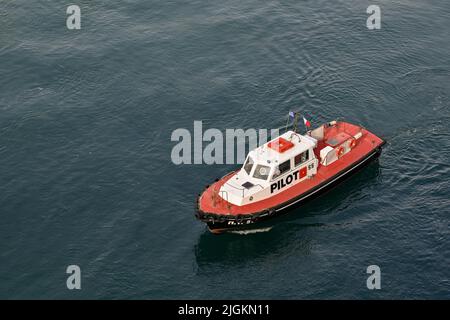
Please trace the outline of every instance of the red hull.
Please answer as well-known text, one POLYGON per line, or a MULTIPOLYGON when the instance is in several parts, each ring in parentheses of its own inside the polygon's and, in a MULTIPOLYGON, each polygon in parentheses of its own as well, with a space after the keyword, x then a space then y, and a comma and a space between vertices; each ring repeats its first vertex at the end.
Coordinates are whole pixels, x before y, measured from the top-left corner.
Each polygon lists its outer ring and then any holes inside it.
MULTIPOLYGON (((270 210, 274 208, 278 208, 283 205, 288 205, 294 199, 325 183, 342 172, 344 172, 378 149, 384 144, 384 140, 378 137, 365 129, 355 125, 340 121, 337 125, 328 129, 325 134, 324 142, 329 138, 335 137, 338 133, 343 132, 353 136, 360 132, 362 133, 362 137, 358 139, 357 143, 351 151, 345 154, 339 159, 331 164, 326 166, 319 164, 317 172, 313 177, 295 185, 269 198, 253 203, 241 206, 234 205, 217 196, 217 190, 228 180, 233 177, 235 173, 231 173, 205 189, 198 199, 198 211, 204 214, 210 214, 218 216, 225 216, 229 218, 234 216, 259 214, 264 211, 270 210)), ((314 151, 318 159, 321 149, 327 145, 321 140, 314 151)))

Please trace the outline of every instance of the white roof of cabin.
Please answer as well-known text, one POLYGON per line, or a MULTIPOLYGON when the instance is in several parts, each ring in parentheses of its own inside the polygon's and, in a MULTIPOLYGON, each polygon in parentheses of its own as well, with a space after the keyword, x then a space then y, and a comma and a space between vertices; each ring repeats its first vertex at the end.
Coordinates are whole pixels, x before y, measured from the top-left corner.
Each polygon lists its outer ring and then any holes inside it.
POLYGON ((287 131, 287 132, 276 138, 253 150, 249 152, 249 156, 257 163, 271 166, 275 164, 277 165, 307 150, 316 146, 317 140, 309 136, 296 133, 292 131, 287 131), (284 152, 281 153, 269 147, 268 144, 273 141, 276 141, 280 137, 281 137, 295 145, 284 152))

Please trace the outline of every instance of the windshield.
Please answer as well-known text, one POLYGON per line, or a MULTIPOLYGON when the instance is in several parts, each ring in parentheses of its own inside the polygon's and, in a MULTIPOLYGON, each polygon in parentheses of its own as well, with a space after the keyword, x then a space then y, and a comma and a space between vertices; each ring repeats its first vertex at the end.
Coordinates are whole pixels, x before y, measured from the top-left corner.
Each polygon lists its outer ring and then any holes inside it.
POLYGON ((249 156, 245 164, 244 165, 244 169, 247 173, 249 176, 252 169, 254 163, 252 158, 250 157, 249 156))
POLYGON ((255 171, 253 175, 254 178, 262 179, 263 180, 267 180, 270 171, 270 167, 262 165, 257 165, 255 171))

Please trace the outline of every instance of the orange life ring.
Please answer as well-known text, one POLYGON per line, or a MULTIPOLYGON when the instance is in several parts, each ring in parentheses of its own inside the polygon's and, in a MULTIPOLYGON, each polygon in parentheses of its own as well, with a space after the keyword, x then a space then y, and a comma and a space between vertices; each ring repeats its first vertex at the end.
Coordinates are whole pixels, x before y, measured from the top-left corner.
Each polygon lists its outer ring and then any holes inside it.
POLYGON ((353 149, 356 145, 356 139, 352 139, 350 143, 350 148, 353 149))
POLYGON ((344 148, 345 147, 341 146, 336 150, 337 157, 340 158, 344 153, 344 148))

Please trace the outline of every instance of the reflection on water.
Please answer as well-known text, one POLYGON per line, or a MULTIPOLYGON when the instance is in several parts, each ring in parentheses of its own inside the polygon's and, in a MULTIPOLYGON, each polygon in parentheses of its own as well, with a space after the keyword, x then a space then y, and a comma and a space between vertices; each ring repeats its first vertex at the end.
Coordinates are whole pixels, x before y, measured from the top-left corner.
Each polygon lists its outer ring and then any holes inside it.
POLYGON ((314 217, 319 218, 325 215, 325 217, 337 209, 341 209, 349 206, 354 202, 367 196, 367 189, 377 181, 381 173, 378 159, 353 175, 334 188, 315 199, 293 210, 289 211, 284 215, 259 224, 253 229, 254 233, 227 233, 220 235, 214 235, 207 231, 200 235, 195 251, 197 265, 201 268, 211 264, 239 264, 248 262, 258 259, 265 259, 272 256, 295 251, 295 255, 308 255, 311 241, 310 233, 304 232, 309 228, 326 228, 331 225, 342 225, 342 222, 336 222, 331 219, 327 221, 311 221, 314 217))
POLYGON ((276 227, 269 232, 258 233, 245 235, 232 234, 228 233, 219 236, 206 232, 201 235, 195 249, 196 260, 199 268, 217 264, 221 266, 245 264, 259 260, 272 259, 273 257, 295 249, 297 255, 307 255, 309 252, 309 247, 310 241, 307 237, 299 238, 299 230, 306 227, 299 225, 292 225, 288 223, 276 227), (292 240, 296 237, 295 242, 292 240))

